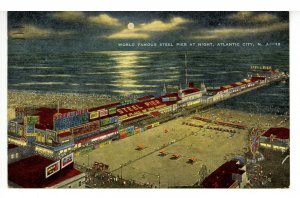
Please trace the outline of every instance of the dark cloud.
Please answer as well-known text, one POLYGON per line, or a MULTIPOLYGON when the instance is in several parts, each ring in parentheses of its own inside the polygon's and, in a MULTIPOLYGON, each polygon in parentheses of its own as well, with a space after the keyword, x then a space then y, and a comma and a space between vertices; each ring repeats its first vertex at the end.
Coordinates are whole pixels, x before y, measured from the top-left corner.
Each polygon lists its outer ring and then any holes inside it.
POLYGON ((288 41, 288 34, 289 12, 181 12, 177 11, 171 12, 160 12, 156 11, 154 12, 8 12, 8 33, 11 46, 14 46, 14 42, 20 43, 26 40, 32 40, 32 43, 51 42, 54 46, 59 46, 59 49, 68 50, 73 50, 78 46, 83 50, 112 50, 118 41, 159 41, 166 40, 175 42, 178 40, 205 40, 248 39, 260 40, 277 39, 288 41), (135 29, 128 29, 127 24, 133 22, 135 29), (17 36, 18 40, 14 40, 17 36))

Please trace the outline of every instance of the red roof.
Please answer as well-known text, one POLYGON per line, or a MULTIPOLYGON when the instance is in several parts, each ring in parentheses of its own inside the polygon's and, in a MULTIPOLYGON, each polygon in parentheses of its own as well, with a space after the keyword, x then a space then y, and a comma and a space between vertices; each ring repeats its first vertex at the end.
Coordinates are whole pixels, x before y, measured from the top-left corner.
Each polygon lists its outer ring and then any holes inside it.
POLYGON ((232 174, 234 173, 238 174, 242 174, 246 171, 239 169, 243 167, 241 166, 243 165, 237 164, 237 161, 233 160, 226 162, 217 169, 207 177, 206 177, 202 183, 202 186, 205 188, 228 188, 236 181, 232 179, 232 174))
POLYGON ((12 182, 22 187, 27 188, 39 188, 50 187, 61 182, 65 180, 73 177, 81 173, 81 172, 73 168, 73 164, 66 167, 46 179, 45 176, 45 168, 54 162, 54 161, 45 158, 37 155, 15 162, 8 165, 8 179, 12 182))
POLYGON ((253 82, 255 82, 259 80, 265 80, 265 77, 259 77, 255 76, 257 77, 251 77, 250 81, 251 80, 253 82))
POLYGON ((200 89, 196 88, 191 88, 183 90, 182 89, 182 93, 184 93, 186 95, 188 95, 193 93, 200 92, 200 89))
POLYGON ((270 137, 272 135, 276 136, 275 137, 275 138, 282 139, 289 139, 289 135, 290 131, 288 128, 271 128, 269 129, 261 135, 265 137, 270 137))
MULTIPOLYGON (((42 108, 38 108, 34 114, 34 115, 39 116, 39 124, 36 124, 35 127, 43 130, 48 129, 52 130, 53 128, 53 115, 57 113, 57 109, 53 108, 49 108, 43 107, 42 108)), ((59 112, 63 114, 64 113, 73 112, 78 110, 66 109, 59 109, 59 112)))
POLYGON ((218 92, 228 90, 226 88, 222 87, 218 88, 220 89, 212 89, 206 91, 208 92, 218 92))
POLYGON ((132 114, 133 113, 149 109, 149 108, 153 108, 157 106, 165 104, 162 100, 161 98, 156 98, 148 101, 138 102, 133 104, 129 104, 121 107, 118 107, 117 110, 119 116, 122 115, 132 114))
POLYGON ((156 98, 152 95, 147 95, 149 96, 144 96, 136 99, 136 100, 141 101, 150 100, 156 98))
POLYGON ((150 114, 155 117, 161 114, 160 113, 159 111, 154 111, 156 112, 151 112, 150 114))
POLYGON ((89 112, 96 111, 101 109, 105 109, 113 107, 116 107, 121 104, 120 102, 116 102, 116 103, 107 104, 102 106, 92 108, 88 110, 89 112))
POLYGON ((72 133, 70 132, 66 132, 58 134, 58 137, 62 138, 72 135, 72 133))
POLYGON ((230 84, 230 86, 234 87, 241 86, 239 85, 238 85, 234 83, 235 84, 230 84))
POLYGON ((12 149, 18 147, 17 145, 9 143, 8 145, 8 149, 12 149))

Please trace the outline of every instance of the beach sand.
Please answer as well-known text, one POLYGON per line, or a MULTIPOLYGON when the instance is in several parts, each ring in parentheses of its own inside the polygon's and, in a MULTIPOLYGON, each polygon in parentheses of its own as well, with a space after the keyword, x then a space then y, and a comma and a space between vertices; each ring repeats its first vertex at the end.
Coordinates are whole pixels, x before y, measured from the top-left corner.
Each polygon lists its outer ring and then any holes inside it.
MULTIPOLYGON (((272 115, 253 115, 251 118, 249 113, 226 109, 221 109, 215 108, 203 113, 194 114, 187 117, 181 117, 163 124, 139 134, 102 146, 92 151, 87 155, 76 155, 75 160, 78 164, 92 165, 95 161, 102 162, 109 165, 111 171, 115 174, 127 179, 132 179, 140 183, 149 183, 159 187, 159 179, 161 188, 180 186, 190 186, 196 183, 200 179, 199 172, 203 164, 208 168, 208 174, 212 172, 222 164, 236 156, 243 155, 248 152, 249 140, 249 133, 248 129, 235 129, 235 134, 208 129, 200 129, 192 126, 182 125, 183 122, 187 122, 200 125, 213 127, 219 125, 205 123, 191 118, 195 115, 220 120, 218 121, 239 121, 249 127, 255 127, 258 119, 261 128, 278 127, 278 123, 285 119, 281 116, 272 118, 272 115), (159 156, 159 152, 163 146, 168 155, 163 157, 159 156), (180 158, 176 160, 170 159, 173 153, 181 154, 180 158), (189 157, 196 157, 197 161, 193 164, 187 163, 189 157), (135 150, 139 144, 144 144, 146 148, 140 151, 135 150), (227 113, 230 116, 229 120, 221 118, 225 118, 227 113), (120 168, 120 164, 128 164, 122 166, 122 172, 120 168), (168 129, 169 133, 165 133, 165 129, 168 129)), ((285 127, 289 124, 286 122, 279 127, 285 127)), ((230 127, 225 127, 221 126, 221 128, 230 129, 230 127)))

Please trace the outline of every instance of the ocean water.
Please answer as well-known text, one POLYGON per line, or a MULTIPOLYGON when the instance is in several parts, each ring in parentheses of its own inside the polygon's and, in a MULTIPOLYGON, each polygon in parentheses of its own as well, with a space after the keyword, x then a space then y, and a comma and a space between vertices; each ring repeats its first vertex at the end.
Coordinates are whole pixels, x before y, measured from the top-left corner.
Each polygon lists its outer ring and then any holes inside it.
MULTIPOLYGON (((127 96, 129 95, 140 96, 151 94, 157 96, 162 92, 164 84, 175 86, 185 86, 185 54, 187 54, 188 77, 188 81, 198 84, 203 82, 208 86, 219 86, 234 83, 243 79, 246 77, 251 65, 267 65, 289 73, 289 53, 288 48, 281 48, 276 47, 272 48, 207 48, 196 51, 103 51, 96 52, 50 53, 43 52, 25 53, 17 53, 9 52, 8 59, 8 90, 32 90, 42 92, 59 92, 78 93, 103 94, 117 96, 127 96)), ((272 112, 288 112, 289 108, 289 83, 280 83, 255 92, 255 94, 247 94, 236 99, 233 99, 226 104, 234 108, 239 108, 243 110, 258 109, 267 113, 272 112), (263 109, 261 108, 268 106, 268 108, 263 109)))

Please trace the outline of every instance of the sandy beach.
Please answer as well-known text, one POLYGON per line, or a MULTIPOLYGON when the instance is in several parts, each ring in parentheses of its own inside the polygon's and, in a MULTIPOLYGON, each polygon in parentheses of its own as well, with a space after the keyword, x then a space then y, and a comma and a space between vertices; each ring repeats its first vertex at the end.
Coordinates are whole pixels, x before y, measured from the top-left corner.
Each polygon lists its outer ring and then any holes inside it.
MULTIPOLYGON (((285 119, 279 116, 273 119, 271 115, 254 115, 251 117, 248 113, 225 109, 221 109, 215 108, 203 113, 194 114, 187 117, 181 117, 163 124, 139 134, 102 146, 84 155, 76 155, 75 160, 78 164, 92 165, 95 161, 102 162, 109 165, 113 174, 121 176, 126 179, 132 179, 139 183, 149 183, 158 186, 160 181, 160 187, 164 188, 178 186, 190 186, 196 183, 199 179, 199 171, 204 164, 207 168, 209 174, 226 161, 230 160, 235 156, 244 155, 248 150, 249 143, 248 138, 249 133, 248 129, 234 129, 236 133, 223 132, 205 128, 208 126, 214 127, 221 127, 216 124, 211 124, 191 118, 195 115, 201 116, 221 121, 234 122, 240 121, 241 124, 245 124, 248 127, 257 127, 257 119, 261 128, 278 127, 278 123, 285 119), (202 129, 192 126, 182 125, 183 121, 204 126, 202 129), (168 153, 165 157, 159 156, 159 151, 163 148, 168 153), (197 161, 192 164, 187 163, 189 157, 196 157, 197 161), (145 149, 137 152, 136 146, 144 143, 145 149), (180 154, 181 157, 175 160, 171 160, 172 154, 180 154), (231 115, 230 118, 226 118, 226 114, 231 115), (165 133, 166 128, 169 132, 165 133), (120 167, 122 164, 122 172, 120 167)), ((279 127, 287 127, 289 122, 285 122, 279 127)), ((233 129, 229 127, 220 126, 224 129, 233 129)))

